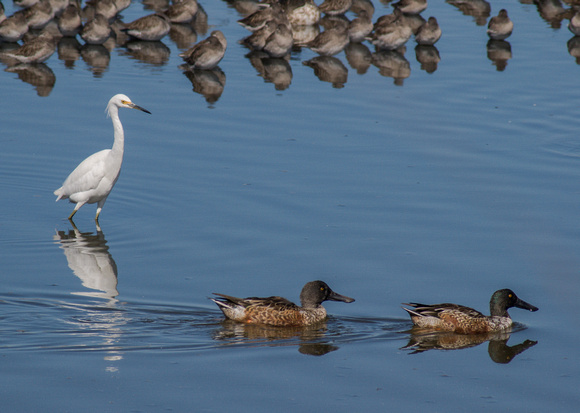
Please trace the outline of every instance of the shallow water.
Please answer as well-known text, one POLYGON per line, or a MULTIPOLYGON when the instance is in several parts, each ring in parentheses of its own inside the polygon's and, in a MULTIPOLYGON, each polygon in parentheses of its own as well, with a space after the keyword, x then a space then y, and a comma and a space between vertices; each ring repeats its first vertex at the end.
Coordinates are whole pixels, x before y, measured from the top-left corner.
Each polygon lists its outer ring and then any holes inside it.
MULTIPOLYGON (((230 43, 220 67, 227 81, 220 96, 201 96, 181 69, 179 55, 190 43, 168 35, 147 59, 132 48, 114 47, 99 67, 86 56, 64 62, 56 52, 46 63, 56 82, 38 86, 10 71, 1 71, 0 128, 0 187, 4 201, 0 216, 0 305, 1 411, 273 411, 345 411, 428 409, 432 411, 577 411, 578 401, 578 317, 580 232, 577 218, 580 147, 576 131, 578 65, 567 48, 574 42, 564 20, 543 20, 550 8, 504 1, 491 3, 491 15, 506 7, 515 25, 508 64, 490 61, 484 24, 448 3, 431 1, 423 17, 436 16, 445 34, 436 45, 441 59, 434 72, 422 69, 410 39, 405 56, 411 74, 404 79, 385 76, 374 65, 356 72, 343 52, 335 56, 348 71, 347 82, 322 82, 303 62, 317 55, 306 49, 294 52, 289 62, 268 62, 291 70, 291 82, 275 84, 259 75, 245 48, 236 42, 250 34, 236 23, 242 14, 222 1, 203 2, 210 28, 196 35, 198 41, 214 29, 222 30, 230 43), (66 219, 74 206, 54 200, 52 193, 82 158, 112 144, 112 125, 102 112, 110 96, 122 92, 153 113, 121 112, 127 140, 123 172, 102 213, 99 232, 94 223, 95 206, 84 206, 75 217, 76 229, 66 219), (322 278, 337 292, 357 299, 351 304, 328 302, 329 321, 309 329, 282 329, 228 324, 208 297, 214 292, 243 296, 282 295, 295 302, 305 282, 322 278), (467 343, 456 337, 415 334, 400 302, 457 302, 487 312, 489 297, 498 288, 510 288, 541 311, 510 310, 517 325, 510 337, 477 337, 467 343)), ((151 12, 135 1, 122 15, 126 23, 151 12)), ((392 7, 375 1, 375 17, 392 12, 392 7)), ((7 16, 16 8, 8 2, 7 16)))

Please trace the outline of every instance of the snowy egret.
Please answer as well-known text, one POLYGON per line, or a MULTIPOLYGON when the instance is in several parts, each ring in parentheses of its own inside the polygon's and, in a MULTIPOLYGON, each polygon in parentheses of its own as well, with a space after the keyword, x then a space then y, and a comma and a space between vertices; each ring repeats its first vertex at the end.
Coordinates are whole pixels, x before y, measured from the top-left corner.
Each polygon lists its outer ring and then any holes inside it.
POLYGON ((126 95, 118 94, 111 98, 107 106, 106 111, 111 118, 114 129, 114 143, 112 148, 100 151, 90 156, 80 163, 64 182, 62 186, 53 192, 57 197, 56 201, 67 198, 77 205, 67 219, 71 220, 75 213, 86 203, 97 203, 96 222, 108 196, 119 177, 124 153, 124 131, 118 113, 118 108, 124 108, 137 109, 150 114, 148 110, 136 105, 126 95))

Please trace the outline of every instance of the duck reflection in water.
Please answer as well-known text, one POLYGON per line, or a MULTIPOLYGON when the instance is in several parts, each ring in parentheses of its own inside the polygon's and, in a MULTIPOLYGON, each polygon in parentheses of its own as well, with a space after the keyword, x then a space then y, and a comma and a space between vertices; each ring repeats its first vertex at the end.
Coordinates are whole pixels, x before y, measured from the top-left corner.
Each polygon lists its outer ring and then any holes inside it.
POLYGON ((221 323, 221 328, 215 331, 213 335, 214 340, 223 342, 222 346, 243 345, 254 347, 265 346, 273 347, 290 346, 299 346, 298 352, 308 355, 322 356, 340 348, 323 340, 328 332, 327 323, 323 322, 310 326, 280 327, 261 324, 244 324, 230 320, 226 320, 221 323))
POLYGON ((507 342, 511 336, 511 332, 488 333, 472 335, 457 334, 450 332, 438 332, 428 331, 419 327, 414 327, 407 332, 411 334, 409 343, 401 349, 413 350, 411 354, 421 353, 430 350, 455 350, 464 349, 477 346, 489 340, 488 351, 490 357, 495 363, 506 364, 510 362, 519 354, 536 345, 538 341, 526 340, 519 344, 512 346, 508 346, 507 342))
POLYGON ((101 229, 98 225, 96 233, 79 231, 72 221, 71 222, 73 229, 67 232, 63 231, 58 231, 54 238, 58 243, 63 251, 68 262, 68 266, 81 281, 83 286, 93 291, 75 292, 71 294, 91 297, 95 297, 109 299, 112 303, 116 302, 115 298, 119 294, 117 288, 117 266, 109 251, 105 237, 101 229))

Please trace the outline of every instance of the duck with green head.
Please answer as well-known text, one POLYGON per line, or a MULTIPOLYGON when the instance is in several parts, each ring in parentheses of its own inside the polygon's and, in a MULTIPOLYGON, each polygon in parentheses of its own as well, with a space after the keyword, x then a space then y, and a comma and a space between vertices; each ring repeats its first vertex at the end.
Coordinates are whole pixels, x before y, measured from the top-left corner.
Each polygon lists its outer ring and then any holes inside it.
POLYGON ((419 327, 437 330, 454 332, 460 334, 475 334, 504 331, 510 328, 513 322, 507 311, 510 308, 515 307, 535 312, 538 308, 522 300, 510 289, 503 289, 495 292, 492 296, 490 302, 490 316, 486 316, 470 307, 447 303, 430 305, 426 305, 418 303, 402 303, 414 308, 410 309, 403 307, 410 315, 414 324, 419 327))

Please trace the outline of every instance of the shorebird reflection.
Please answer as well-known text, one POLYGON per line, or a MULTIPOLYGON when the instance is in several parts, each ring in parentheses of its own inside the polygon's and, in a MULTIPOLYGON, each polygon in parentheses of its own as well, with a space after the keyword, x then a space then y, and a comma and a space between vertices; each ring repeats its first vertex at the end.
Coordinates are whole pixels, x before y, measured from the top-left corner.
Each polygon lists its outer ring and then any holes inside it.
POLYGON ((580 36, 575 36, 568 40, 567 45, 568 51, 571 56, 575 58, 576 63, 580 65, 580 36))
POLYGON ((507 66, 508 62, 512 57, 511 47, 510 43, 504 40, 494 40, 492 39, 488 41, 486 48, 487 50, 487 55, 488 59, 492 61, 492 64, 496 66, 496 71, 504 71, 507 66))
POLYGON ((117 266, 110 253, 104 234, 98 226, 96 234, 89 232, 80 232, 73 223, 73 229, 67 232, 63 231, 58 231, 54 238, 60 245, 63 250, 68 262, 68 266, 78 278, 82 281, 82 285, 93 291, 73 292, 70 294, 92 297, 104 298, 116 302, 115 298, 119 293, 117 289, 117 266))
POLYGON ((225 88, 226 80, 226 74, 217 66, 211 69, 206 70, 202 69, 189 69, 186 64, 180 66, 184 71, 184 75, 189 79, 192 84, 194 92, 203 95, 210 106, 217 102, 221 96, 225 88))
POLYGON ((45 97, 49 96, 53 89, 56 82, 56 77, 54 73, 46 64, 42 63, 31 64, 25 63, 21 63, 16 65, 8 67, 5 72, 16 73, 20 80, 33 86, 40 97, 45 97))

